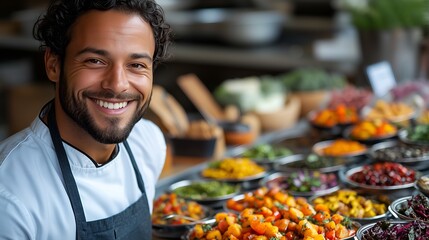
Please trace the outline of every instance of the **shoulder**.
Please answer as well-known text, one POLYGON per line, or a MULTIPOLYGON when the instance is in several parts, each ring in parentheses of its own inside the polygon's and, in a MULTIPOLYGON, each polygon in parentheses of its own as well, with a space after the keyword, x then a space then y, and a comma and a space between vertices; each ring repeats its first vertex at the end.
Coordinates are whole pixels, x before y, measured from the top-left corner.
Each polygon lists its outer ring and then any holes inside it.
POLYGON ((133 130, 130 135, 130 139, 134 140, 143 144, 147 146, 148 145, 155 145, 164 149, 166 145, 164 136, 162 132, 158 126, 151 121, 145 119, 141 119, 135 126, 133 130))
POLYGON ((0 182, 0 217, 0 235, 0 239, 35 239, 35 235, 31 234, 36 232, 36 228, 32 220, 28 211, 20 201, 14 195, 7 191, 0 182))
POLYGON ((50 138, 42 137, 41 135, 35 134, 31 128, 27 128, 22 131, 15 134, 0 142, 0 166, 2 167, 6 162, 16 164, 31 165, 32 163, 37 164, 39 160, 46 161, 47 156, 51 156, 53 152, 52 142, 50 138))

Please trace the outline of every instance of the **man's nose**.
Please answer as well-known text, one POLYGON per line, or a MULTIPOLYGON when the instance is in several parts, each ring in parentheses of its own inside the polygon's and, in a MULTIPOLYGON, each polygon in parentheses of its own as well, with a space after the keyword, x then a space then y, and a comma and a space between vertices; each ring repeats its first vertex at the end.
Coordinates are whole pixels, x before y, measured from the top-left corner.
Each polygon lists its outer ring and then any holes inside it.
POLYGON ((127 90, 129 86, 129 83, 127 74, 126 70, 123 66, 115 65, 108 71, 102 83, 102 87, 110 90, 117 93, 123 92, 127 90))

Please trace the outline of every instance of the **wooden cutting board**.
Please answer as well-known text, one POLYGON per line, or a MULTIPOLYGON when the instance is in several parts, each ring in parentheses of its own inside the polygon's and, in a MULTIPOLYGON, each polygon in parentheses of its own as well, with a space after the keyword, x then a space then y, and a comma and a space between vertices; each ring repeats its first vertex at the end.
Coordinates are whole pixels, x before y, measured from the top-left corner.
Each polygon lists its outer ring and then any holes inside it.
POLYGON ((222 108, 216 101, 211 93, 207 88, 195 74, 189 74, 178 77, 178 85, 191 101, 207 121, 212 122, 218 122, 224 120, 225 118, 224 112, 222 108))
POLYGON ((153 88, 152 99, 149 107, 152 112, 157 116, 163 126, 163 128, 167 130, 168 133, 173 136, 183 136, 189 128, 189 121, 186 113, 182 106, 178 103, 176 99, 168 93, 165 89, 160 86, 154 85, 153 88))

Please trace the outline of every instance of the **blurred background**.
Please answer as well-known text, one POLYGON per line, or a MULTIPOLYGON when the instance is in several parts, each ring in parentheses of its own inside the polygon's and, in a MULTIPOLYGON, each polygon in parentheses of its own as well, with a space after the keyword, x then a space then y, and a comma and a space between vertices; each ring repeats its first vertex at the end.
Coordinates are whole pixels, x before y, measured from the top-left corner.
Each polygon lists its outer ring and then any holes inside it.
MULTIPOLYGON (((362 27, 346 7, 338 1, 330 0, 157 0, 165 9, 167 20, 173 28, 174 43, 171 48, 169 61, 159 66, 155 73, 155 84, 160 85, 177 100, 187 113, 198 113, 196 107, 178 86, 177 79, 186 74, 192 73, 198 76, 208 90, 212 92, 226 80, 244 78, 251 76, 277 76, 300 69, 311 68, 343 75, 350 84, 365 88, 370 87, 363 70, 367 65, 383 60, 391 62, 397 82, 403 82, 426 78, 427 69, 426 42, 426 28, 410 26, 400 33, 390 33, 389 27, 379 26, 375 30, 367 26, 362 27), (388 39, 396 39, 395 43, 391 43, 388 39)), ((44 72, 42 54, 39 50, 39 45, 31 36, 33 24, 47 4, 48 0, 16 0, 0 2, 0 98, 0 140, 29 124, 40 109, 41 105, 51 98, 53 90, 48 82, 44 72)))

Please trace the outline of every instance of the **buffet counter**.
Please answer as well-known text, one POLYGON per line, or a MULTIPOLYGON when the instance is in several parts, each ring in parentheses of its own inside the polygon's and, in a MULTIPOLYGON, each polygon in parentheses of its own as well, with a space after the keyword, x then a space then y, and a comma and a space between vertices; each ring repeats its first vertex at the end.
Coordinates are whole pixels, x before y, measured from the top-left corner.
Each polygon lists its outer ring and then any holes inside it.
MULTIPOLYGON (((186 159, 184 156, 179 158, 174 158, 173 160, 175 165, 168 173, 171 175, 167 176, 163 176, 158 182, 156 186, 156 196, 158 196, 167 190, 169 186, 176 182, 183 180, 190 180, 200 178, 199 173, 208 165, 209 161, 204 161, 200 162, 192 159, 186 159), (174 175, 170 173, 175 172, 174 175), (184 161, 181 163, 180 161, 184 161)), ((272 132, 263 134, 255 141, 254 145, 265 143, 270 143, 301 136, 304 133, 309 130, 309 125, 307 121, 301 120, 292 128, 285 129, 281 131, 272 132)), ((225 153, 225 157, 232 156, 236 156, 242 152, 247 146, 237 146, 235 147, 229 147, 225 153)))

